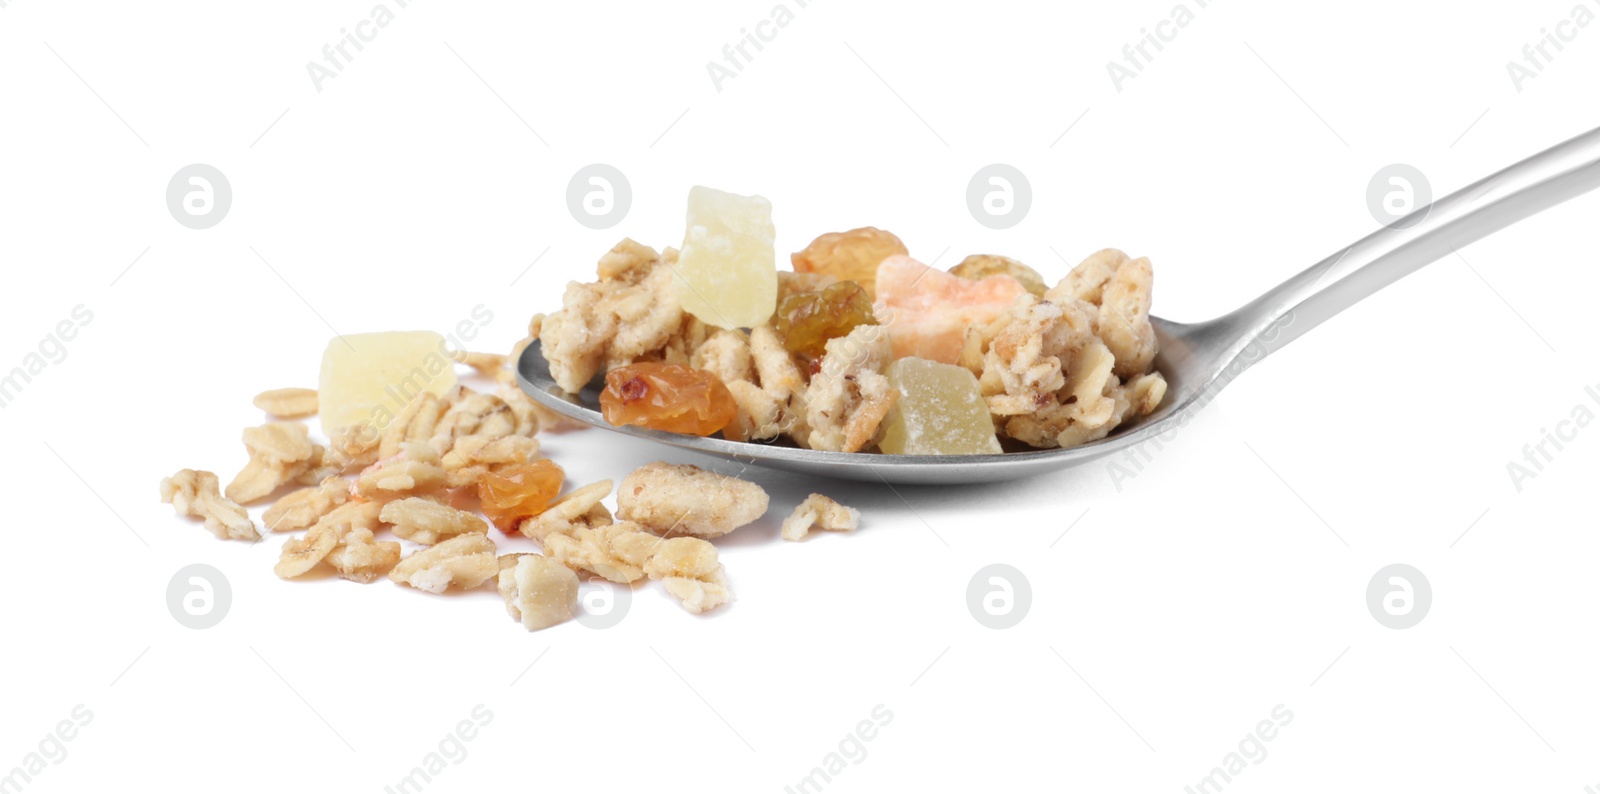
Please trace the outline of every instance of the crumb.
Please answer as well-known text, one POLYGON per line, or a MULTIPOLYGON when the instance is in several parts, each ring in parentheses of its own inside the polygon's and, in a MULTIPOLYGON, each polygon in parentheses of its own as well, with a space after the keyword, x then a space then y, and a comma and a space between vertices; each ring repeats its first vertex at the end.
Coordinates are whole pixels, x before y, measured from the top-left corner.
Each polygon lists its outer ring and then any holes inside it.
POLYGON ((802 540, 813 529, 832 531, 854 531, 859 525, 860 514, 858 510, 843 505, 821 494, 813 493, 806 498, 782 524, 781 535, 785 540, 794 541, 802 540))

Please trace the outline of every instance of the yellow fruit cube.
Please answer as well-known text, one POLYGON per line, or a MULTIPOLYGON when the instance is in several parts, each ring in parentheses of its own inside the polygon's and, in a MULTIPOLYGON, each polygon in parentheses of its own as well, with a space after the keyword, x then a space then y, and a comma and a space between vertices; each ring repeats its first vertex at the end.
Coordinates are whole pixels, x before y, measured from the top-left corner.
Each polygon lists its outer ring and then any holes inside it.
POLYGON ((759 196, 742 196, 697 185, 690 190, 687 215, 687 230, 676 265, 675 292, 682 308, 703 322, 724 329, 750 328, 765 324, 776 308, 777 280, 774 247, 775 233, 769 200, 759 196))
POLYGON ((413 399, 425 391, 442 397, 456 385, 457 379, 444 337, 431 331, 349 334, 330 341, 323 356, 318 391, 319 413, 324 432, 359 424, 368 424, 380 430, 413 399))
POLYGON ((912 357, 894 360, 885 371, 890 384, 901 394, 884 422, 884 435, 879 447, 886 454, 934 455, 995 454, 1002 452, 989 411, 982 396, 977 378, 966 368, 912 357))

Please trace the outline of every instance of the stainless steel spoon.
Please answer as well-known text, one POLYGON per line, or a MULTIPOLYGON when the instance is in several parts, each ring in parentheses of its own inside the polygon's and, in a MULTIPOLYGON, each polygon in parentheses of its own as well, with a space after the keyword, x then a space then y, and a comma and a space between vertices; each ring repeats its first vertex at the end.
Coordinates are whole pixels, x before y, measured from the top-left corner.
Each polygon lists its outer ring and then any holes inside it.
POLYGON ((1151 317, 1161 348, 1154 364, 1170 383, 1166 400, 1153 414, 1128 424, 1102 441, 1072 448, 987 455, 913 456, 816 451, 765 443, 745 443, 609 425, 598 412, 600 390, 594 383, 575 396, 556 387, 537 341, 528 347, 517 365, 521 388, 547 407, 578 422, 708 455, 825 477, 912 484, 967 483, 1006 480, 1062 469, 1132 449, 1176 430, 1247 367, 1355 303, 1433 261, 1505 227, 1600 186, 1600 129, 1595 129, 1528 158, 1418 210, 1321 261, 1232 313, 1209 321, 1187 324, 1151 317))

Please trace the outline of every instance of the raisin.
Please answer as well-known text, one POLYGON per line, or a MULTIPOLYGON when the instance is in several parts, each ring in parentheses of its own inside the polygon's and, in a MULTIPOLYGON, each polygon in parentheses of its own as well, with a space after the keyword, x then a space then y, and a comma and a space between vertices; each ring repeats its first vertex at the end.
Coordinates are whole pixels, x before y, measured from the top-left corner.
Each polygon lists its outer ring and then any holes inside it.
POLYGON ((652 429, 702 436, 708 436, 724 428, 735 416, 737 409, 731 392, 714 374, 677 365, 657 363, 639 363, 616 368, 606 374, 606 387, 600 399, 603 416, 615 426, 634 425, 652 429))
POLYGON ((508 534, 516 531, 522 520, 542 513, 559 493, 564 477, 564 471, 552 461, 544 458, 501 467, 495 471, 483 473, 479 478, 477 490, 482 510, 496 527, 508 534))
POLYGON ((870 297, 860 285, 852 281, 840 281, 818 292, 799 293, 785 298, 774 318, 774 330, 782 338, 785 349, 809 359, 821 358, 828 340, 847 335, 858 325, 877 325, 870 297))
POLYGON ((872 227, 864 227, 848 231, 824 234, 817 238, 803 251, 790 255, 794 271, 801 273, 826 273, 843 280, 854 281, 862 286, 870 298, 875 294, 875 282, 878 265, 889 256, 908 254, 908 250, 902 241, 892 233, 872 227))

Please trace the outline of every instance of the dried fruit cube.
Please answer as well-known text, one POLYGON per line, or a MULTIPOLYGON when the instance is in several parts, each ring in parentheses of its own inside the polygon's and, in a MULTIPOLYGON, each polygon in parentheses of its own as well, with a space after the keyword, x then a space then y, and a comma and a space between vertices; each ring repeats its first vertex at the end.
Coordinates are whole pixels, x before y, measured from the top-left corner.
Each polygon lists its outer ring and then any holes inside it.
POLYGON ((996 436, 993 421, 976 377, 964 367, 933 362, 918 358, 904 358, 891 362, 885 374, 900 396, 884 421, 884 432, 878 448, 887 454, 930 455, 997 454, 1002 451, 996 436))
POLYGON ((639 363, 611 370, 606 377, 606 387, 601 396, 602 411, 607 421, 616 426, 633 425, 664 431, 706 436, 721 430, 734 418, 737 408, 732 395, 724 384, 712 373, 671 364, 639 363))
POLYGON ((879 264, 890 256, 909 254, 903 242, 890 232, 872 227, 864 227, 843 232, 827 233, 818 237, 803 250, 791 255, 791 262, 796 273, 825 274, 860 284, 872 296, 879 264))
POLYGON ((693 465, 656 462, 639 468, 627 476, 619 486, 617 517, 635 522, 652 532, 664 535, 684 534, 707 538, 718 537, 756 520, 767 511, 769 497, 758 484, 703 470, 693 465))
POLYGON ((438 595, 453 585, 461 589, 476 588, 499 573, 494 544, 485 534, 470 533, 457 536, 404 558, 389 573, 389 579, 438 595))
POLYGON ((502 558, 503 569, 498 572, 498 589, 505 601, 508 613, 529 631, 535 631, 565 622, 574 616, 577 606, 579 583, 577 575, 569 568, 550 558, 535 554, 521 554, 508 559, 502 558))
POLYGON ((323 355, 318 391, 321 426, 328 430, 366 423, 380 430, 415 397, 425 391, 443 397, 456 383, 456 375, 444 337, 431 331, 348 334, 331 340, 323 355))
POLYGON ((856 509, 845 506, 830 498, 814 492, 806 498, 782 524, 781 535, 785 540, 801 541, 813 528, 830 531, 854 531, 859 525, 860 513, 856 509))
POLYGON ((775 232, 771 217, 771 202, 759 196, 742 196, 696 185, 689 194, 686 235, 675 267, 674 288, 682 309, 708 325, 728 329, 752 327, 765 323, 775 310, 777 287, 774 248, 775 232))

